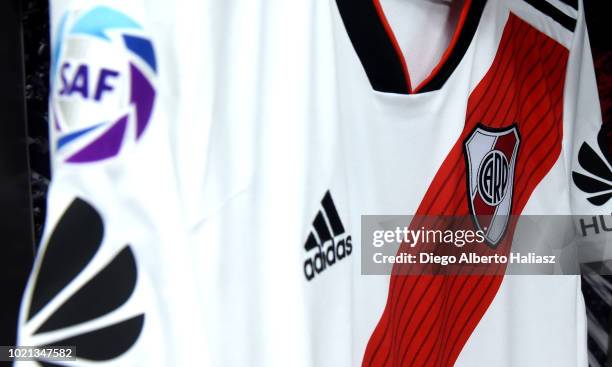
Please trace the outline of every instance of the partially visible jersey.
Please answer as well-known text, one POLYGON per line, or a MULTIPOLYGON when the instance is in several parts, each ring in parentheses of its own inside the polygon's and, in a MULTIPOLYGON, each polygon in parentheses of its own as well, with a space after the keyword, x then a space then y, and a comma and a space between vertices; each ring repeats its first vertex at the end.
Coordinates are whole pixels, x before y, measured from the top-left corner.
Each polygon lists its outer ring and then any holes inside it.
MULTIPOLYGON (((611 215, 612 158, 600 147, 605 145, 582 4, 552 0, 466 0, 443 59, 421 83, 413 83, 392 24, 379 1, 210 0, 202 2, 199 19, 185 0, 172 6, 155 2, 125 7, 109 2, 104 5, 54 9, 55 55, 51 108, 54 114, 54 179, 50 193, 47 229, 20 315, 20 345, 76 345, 80 365, 93 361, 117 365, 303 366, 587 366, 585 311, 578 276, 428 275, 361 276, 361 216, 367 214, 469 215, 505 209, 510 215, 611 215), (474 196, 466 150, 482 144, 505 154, 511 168, 509 196, 474 196), (119 52, 123 56, 104 59, 104 52, 119 52)), ((608 251, 610 240, 601 234, 577 237, 583 261, 592 261, 608 251)))

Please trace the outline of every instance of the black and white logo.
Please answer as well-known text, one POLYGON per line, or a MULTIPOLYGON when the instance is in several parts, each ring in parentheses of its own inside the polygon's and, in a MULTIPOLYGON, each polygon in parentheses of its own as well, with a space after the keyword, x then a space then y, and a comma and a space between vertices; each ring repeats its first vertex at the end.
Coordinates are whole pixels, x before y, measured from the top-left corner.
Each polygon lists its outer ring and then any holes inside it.
POLYGON ((597 138, 598 145, 601 156, 588 144, 584 142, 579 150, 578 157, 578 163, 585 172, 581 173, 574 171, 572 173, 572 177, 575 184, 580 190, 588 194, 587 200, 594 205, 598 206, 602 206, 608 202, 612 197, 612 156, 609 146, 612 134, 612 127, 603 124, 597 138))
POLYGON ((345 234, 345 229, 342 223, 331 195, 328 190, 321 201, 322 209, 318 211, 312 224, 314 230, 310 232, 304 246, 306 252, 307 258, 304 263, 304 272, 305 276, 308 281, 312 280, 316 276, 343 259, 352 253, 352 241, 351 236, 345 234))
POLYGON ((505 196, 508 187, 509 165, 506 156, 501 152, 497 150, 491 150, 484 157, 478 170, 478 189, 485 203, 491 206, 497 206, 505 196))
MULTIPOLYGON (((136 288, 137 268, 135 257, 130 245, 125 245, 106 264, 89 275, 83 274, 92 266, 91 262, 100 249, 104 236, 104 224, 101 216, 89 203, 77 198, 67 208, 52 233, 46 247, 42 247, 41 262, 35 273, 30 296, 26 298, 26 305, 20 330, 20 344, 49 348, 56 346, 76 346, 77 361, 109 362, 125 353, 135 344, 143 329, 145 317, 144 313, 136 312, 125 314, 119 313, 106 317, 127 303, 136 288), (76 289, 72 285, 77 279, 84 284, 76 289)), ((40 365, 56 365, 39 359, 40 365)))
POLYGON ((494 129, 479 123, 464 142, 464 155, 466 163, 466 177, 468 201, 471 216, 477 228, 485 232, 485 237, 489 246, 494 247, 502 240, 508 226, 508 222, 512 207, 515 168, 521 141, 517 125, 494 129))

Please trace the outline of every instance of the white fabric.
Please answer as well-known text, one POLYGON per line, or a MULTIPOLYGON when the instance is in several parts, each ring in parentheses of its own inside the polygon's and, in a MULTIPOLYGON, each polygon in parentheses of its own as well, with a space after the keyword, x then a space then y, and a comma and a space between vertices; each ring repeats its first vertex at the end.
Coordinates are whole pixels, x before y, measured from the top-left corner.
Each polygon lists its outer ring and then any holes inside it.
MULTIPOLYGON (((601 123, 582 8, 574 34, 521 1, 489 0, 472 43, 451 77, 440 90, 412 96, 373 91, 348 37, 334 1, 281 0, 51 1, 52 40, 64 11, 85 8, 104 3, 140 21, 153 41, 158 62, 157 97, 151 121, 141 140, 124 148, 117 157, 100 162, 76 165, 54 158, 45 234, 26 293, 19 322, 19 345, 30 345, 55 338, 31 336, 35 328, 23 317, 51 230, 71 201, 78 196, 92 204, 104 218, 106 231, 102 249, 79 281, 99 270, 126 242, 133 247, 138 265, 138 282, 133 296, 111 318, 142 312, 147 316, 141 336, 128 352, 101 365, 134 366, 359 366, 368 341, 386 304, 389 276, 361 276, 360 221, 363 214, 414 214, 430 183, 463 128, 468 97, 491 66, 510 10, 571 50, 564 99, 564 138, 561 156, 529 200, 523 214, 550 214, 593 213, 581 194, 571 189, 571 171, 580 142, 593 139, 601 123), (329 189, 354 251, 309 282, 304 278, 305 242, 324 195, 329 189)), ((587 366, 584 305, 578 276, 548 277, 505 277, 500 290, 459 356, 458 366, 587 366)), ((62 331, 67 335, 100 326, 94 321, 62 331)), ((38 317, 44 319, 71 290, 67 290, 38 317)), ((77 365, 95 365, 81 360, 77 365)))

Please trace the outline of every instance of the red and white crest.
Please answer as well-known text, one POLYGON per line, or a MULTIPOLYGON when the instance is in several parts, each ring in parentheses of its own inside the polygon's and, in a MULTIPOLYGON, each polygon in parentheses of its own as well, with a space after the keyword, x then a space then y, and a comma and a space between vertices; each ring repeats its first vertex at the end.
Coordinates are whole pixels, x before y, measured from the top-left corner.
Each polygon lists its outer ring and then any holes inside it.
POLYGON ((500 129, 492 129, 479 124, 464 142, 468 201, 471 215, 477 228, 484 231, 486 240, 490 246, 496 246, 504 236, 507 227, 512 204, 515 168, 520 141, 520 136, 516 125, 500 129))

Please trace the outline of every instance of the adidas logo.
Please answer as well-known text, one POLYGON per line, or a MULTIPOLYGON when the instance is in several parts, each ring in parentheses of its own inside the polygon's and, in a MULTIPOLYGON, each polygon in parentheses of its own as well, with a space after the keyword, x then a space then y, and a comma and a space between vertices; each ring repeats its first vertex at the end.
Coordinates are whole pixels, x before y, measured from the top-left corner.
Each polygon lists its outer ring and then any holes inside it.
MULTIPOLYGON (((84 272, 100 249, 104 235, 104 224, 100 215, 91 205, 77 198, 68 207, 54 229, 46 246, 42 250, 42 258, 34 279, 31 294, 25 298, 26 306, 23 310, 23 319, 20 323, 20 344, 48 348, 62 346, 76 346, 77 361, 91 361, 100 362, 113 360, 125 353, 135 344, 143 329, 145 317, 144 313, 124 312, 119 309, 126 304, 135 290, 137 278, 137 267, 134 254, 130 246, 126 245, 98 271, 84 280, 84 272), (83 283, 79 288, 71 286, 76 280, 83 283)), ((36 361, 42 365, 55 365, 41 359, 36 361)))
POLYGON ((612 136, 612 127, 603 124, 597 138, 599 149, 605 160, 600 157, 590 145, 583 143, 579 151, 578 157, 578 161, 580 165, 589 175, 572 171, 572 177, 575 184, 581 191, 591 195, 587 199, 589 202, 597 206, 601 206, 607 203, 612 197, 612 154, 609 148, 609 142, 612 136))
POLYGON ((308 281, 312 280, 316 275, 321 273, 346 257, 352 253, 352 242, 350 234, 345 236, 345 229, 341 221, 333 200, 328 189, 321 201, 322 211, 319 210, 312 224, 314 231, 310 232, 304 246, 306 252, 307 258, 304 263, 304 272, 305 276, 308 281))

